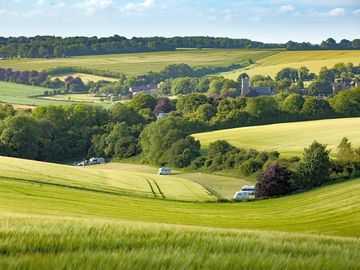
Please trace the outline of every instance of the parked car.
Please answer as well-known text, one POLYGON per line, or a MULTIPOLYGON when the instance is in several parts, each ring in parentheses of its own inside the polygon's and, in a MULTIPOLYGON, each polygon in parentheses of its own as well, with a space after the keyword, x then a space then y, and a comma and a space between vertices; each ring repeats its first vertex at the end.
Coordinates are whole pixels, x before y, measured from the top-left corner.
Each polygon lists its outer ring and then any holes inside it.
POLYGON ((171 169, 169 168, 159 168, 158 173, 160 175, 171 175, 171 169))

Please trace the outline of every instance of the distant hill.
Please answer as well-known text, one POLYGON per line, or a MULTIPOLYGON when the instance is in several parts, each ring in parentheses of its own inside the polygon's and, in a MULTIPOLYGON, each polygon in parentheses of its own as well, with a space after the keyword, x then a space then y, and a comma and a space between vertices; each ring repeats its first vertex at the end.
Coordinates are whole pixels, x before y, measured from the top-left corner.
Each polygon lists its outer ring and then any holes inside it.
POLYGON ((311 144, 315 140, 321 143, 328 145, 328 148, 332 150, 331 155, 335 155, 337 146, 343 137, 347 137, 354 146, 360 146, 360 118, 347 118, 343 119, 336 119, 277 124, 228 129, 196 134, 192 135, 200 141, 204 152, 209 144, 217 140, 225 140, 237 147, 242 148, 253 148, 258 150, 273 151, 278 151, 284 155, 289 157, 294 155, 301 156, 304 148, 311 144))

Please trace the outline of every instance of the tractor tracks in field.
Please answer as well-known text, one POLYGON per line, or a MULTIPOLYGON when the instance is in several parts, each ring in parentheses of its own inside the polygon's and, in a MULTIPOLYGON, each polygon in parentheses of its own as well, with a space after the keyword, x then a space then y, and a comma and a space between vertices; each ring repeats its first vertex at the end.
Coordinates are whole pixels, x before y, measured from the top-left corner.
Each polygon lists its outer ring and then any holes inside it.
POLYGON ((146 180, 148 183, 152 193, 153 193, 154 197, 159 197, 160 194, 160 197, 165 198, 166 198, 166 197, 160 188, 158 184, 155 180, 150 178, 146 178, 146 180))

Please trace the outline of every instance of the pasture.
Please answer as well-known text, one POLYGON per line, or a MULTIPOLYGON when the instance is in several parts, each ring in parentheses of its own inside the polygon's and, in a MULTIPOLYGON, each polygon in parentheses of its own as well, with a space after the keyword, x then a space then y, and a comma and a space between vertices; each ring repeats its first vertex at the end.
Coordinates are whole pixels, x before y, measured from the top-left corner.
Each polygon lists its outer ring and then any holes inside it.
POLYGON ((36 70, 41 71, 50 68, 62 66, 69 66, 86 68, 100 70, 108 70, 133 75, 146 73, 150 71, 159 71, 167 65, 185 63, 191 66, 227 66, 234 63, 238 64, 247 63, 249 59, 255 60, 278 53, 280 51, 274 50, 252 50, 222 49, 187 49, 181 50, 164 52, 141 53, 106 55, 84 56, 65 58, 44 59, 34 58, 19 58, 8 60, 0 60, 0 67, 5 68, 11 68, 14 70, 36 70))
POLYGON ((182 173, 177 173, 172 180, 166 177, 161 180, 153 177, 154 169, 146 166, 126 164, 114 164, 81 168, 1 157, 0 164, 0 269, 117 269, 239 269, 358 269, 360 265, 359 237, 360 215, 360 178, 316 189, 308 192, 275 199, 243 203, 212 203, 176 200, 191 199, 187 195, 208 200, 210 195, 199 185, 184 178, 182 173), (152 196, 142 177, 153 178, 167 197, 176 192, 173 200, 152 196), (136 168, 136 173, 128 171, 136 168))
MULTIPOLYGON (((45 88, 25 85, 5 82, 0 81, 0 102, 15 104, 36 106, 54 104, 54 101, 42 100, 43 99, 34 98, 31 96, 39 95, 43 95, 45 91, 50 89, 45 88)), ((55 101, 55 104, 64 104, 65 102, 58 101, 60 102, 55 101)))
POLYGON ((43 95, 44 91, 48 91, 52 89, 50 89, 41 87, 24 85, 15 83, 4 82, 0 81, 0 103, 4 103, 15 104, 18 108, 26 106, 34 107, 34 106, 57 105, 62 105, 74 103, 98 104, 105 107, 109 107, 112 105, 107 102, 100 102, 100 99, 96 100, 94 98, 88 97, 86 100, 87 95, 78 95, 74 94, 56 96, 40 97, 34 97, 32 96, 43 95))
POLYGON ((276 124, 228 129, 196 134, 192 135, 201 142, 203 152, 206 153, 206 149, 209 144, 217 140, 225 140, 237 147, 249 149, 252 148, 259 150, 270 151, 278 151, 284 156, 288 157, 293 156, 301 156, 304 148, 311 144, 315 140, 321 143, 328 145, 332 155, 336 154, 336 149, 343 137, 347 137, 354 146, 360 146, 360 118, 347 118, 343 119, 338 119, 322 120, 301 122, 276 124))
POLYGON ((284 51, 264 57, 260 58, 252 65, 246 67, 246 68, 220 74, 227 78, 236 80, 240 73, 245 72, 252 76, 259 74, 265 76, 270 75, 273 79, 277 73, 282 69, 287 67, 298 68, 305 65, 311 72, 318 73, 323 66, 330 68, 336 64, 342 62, 346 63, 351 62, 357 66, 360 62, 360 50, 348 51, 343 51, 335 50, 333 51, 284 51))

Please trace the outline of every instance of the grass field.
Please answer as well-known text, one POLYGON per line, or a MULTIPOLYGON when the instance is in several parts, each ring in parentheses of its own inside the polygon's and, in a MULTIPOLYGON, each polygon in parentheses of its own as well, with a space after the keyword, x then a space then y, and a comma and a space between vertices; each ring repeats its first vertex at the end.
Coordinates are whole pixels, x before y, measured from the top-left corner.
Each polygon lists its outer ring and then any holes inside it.
POLYGON ((193 136, 200 141, 203 148, 202 151, 206 154, 206 149, 209 143, 219 140, 225 140, 237 147, 244 148, 254 148, 260 150, 272 151, 275 150, 288 157, 297 155, 298 156, 302 155, 304 147, 308 146, 315 140, 328 145, 328 149, 332 150, 332 155, 336 154, 336 148, 344 136, 347 137, 354 146, 360 146, 360 118, 348 118, 344 119, 336 119, 289 123, 276 124, 261 126, 245 127, 195 134, 193 136))
MULTIPOLYGON (((196 269, 358 269, 360 265, 360 179, 327 186, 304 193, 276 199, 244 203, 221 203, 187 202, 143 197, 146 190, 141 190, 145 185, 137 176, 149 175, 154 169, 139 165, 113 164, 83 168, 79 168, 1 157, 0 165, 0 269, 196 269), (136 177, 127 170, 136 168, 136 177), (128 194, 123 193, 123 188, 128 189, 128 194)), ((169 178, 157 182, 164 194, 171 194, 171 190, 176 190, 177 197, 185 188, 183 174, 176 174, 176 184, 169 178)), ((193 182, 189 186, 192 195, 197 184, 193 182)), ((206 194, 199 187, 200 194, 206 194)))
POLYGON ((278 71, 286 67, 300 68, 298 67, 305 66, 309 68, 310 72, 318 73, 323 66, 331 67, 340 62, 344 62, 346 63, 351 62, 357 66, 360 62, 360 51, 340 51, 337 50, 333 51, 284 51, 258 59, 254 64, 243 69, 230 72, 222 73, 224 77, 236 80, 240 73, 245 72, 251 76, 259 74, 262 75, 268 75, 274 78, 278 71))
MULTIPOLYGON (((7 103, 14 104, 21 107, 21 105, 35 106, 52 105, 58 105, 71 104, 71 102, 79 102, 83 102, 89 104, 94 104, 93 100, 87 99, 84 98, 86 95, 82 96, 81 94, 82 100, 79 95, 74 95, 59 96, 60 98, 56 98, 58 96, 46 98, 35 98, 31 96, 43 95, 46 90, 48 91, 50 89, 40 87, 24 85, 20 84, 4 82, 0 82, 0 103, 7 103), (70 103, 68 99, 69 96, 72 98, 70 103)), ((106 107, 110 107, 111 104, 104 102, 98 102, 94 103, 106 107)))
POLYGON ((109 55, 85 56, 66 58, 44 59, 23 59, 1 60, 0 67, 5 68, 11 68, 14 70, 36 70, 41 71, 50 68, 61 66, 67 66, 82 67, 91 69, 108 70, 129 74, 143 74, 150 71, 158 71, 170 64, 185 63, 194 66, 224 66, 232 64, 247 63, 250 58, 256 61, 260 58, 278 53, 280 51, 272 50, 245 50, 207 49, 198 50, 194 49, 192 50, 182 50, 166 52, 142 53, 109 55))
MULTIPOLYGON (((54 101, 50 101, 34 98, 30 96, 45 94, 43 92, 50 89, 39 87, 30 86, 19 84, 4 82, 0 82, 0 102, 15 104, 32 105, 45 105, 54 104, 54 101)), ((62 104, 66 102, 56 102, 55 100, 56 104, 62 104)))
POLYGON ((60 76, 56 76, 53 78, 58 78, 63 81, 69 76, 77 77, 81 78, 82 81, 86 83, 90 81, 92 81, 97 82, 102 80, 105 81, 114 82, 119 80, 115 78, 113 78, 107 77, 90 74, 78 73, 70 73, 72 74, 68 74, 60 76))
MULTIPOLYGON (((70 188, 87 189, 96 192, 107 192, 116 194, 157 198, 162 198, 175 200, 196 201, 213 201, 217 198, 210 194, 207 190, 197 183, 175 175, 167 176, 158 176, 155 169, 145 171, 141 171, 137 165, 108 164, 104 165, 81 167, 60 165, 48 163, 43 163, 25 160, 19 160, 8 158, 0 157, 0 164, 1 176, 12 179, 17 179, 22 182, 25 179, 35 184, 40 184, 59 185, 70 188)), ((238 189, 242 186, 239 185, 238 189)))

